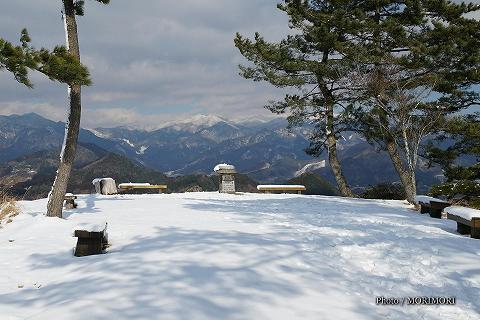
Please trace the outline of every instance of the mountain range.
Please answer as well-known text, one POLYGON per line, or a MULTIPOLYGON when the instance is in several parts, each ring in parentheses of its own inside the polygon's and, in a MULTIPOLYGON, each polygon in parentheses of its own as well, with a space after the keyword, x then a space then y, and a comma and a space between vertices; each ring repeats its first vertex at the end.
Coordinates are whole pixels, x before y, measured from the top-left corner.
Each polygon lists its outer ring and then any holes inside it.
MULTIPOLYGON (((167 192, 212 191, 218 190, 218 177, 213 175, 190 175, 178 177, 169 177, 160 172, 145 167, 121 155, 109 152, 91 144, 80 143, 77 150, 77 155, 68 188, 69 192, 84 194, 94 192, 92 180, 98 177, 112 177, 118 182, 149 182, 153 184, 164 184, 168 186, 167 192)), ((51 188, 58 163, 58 150, 43 150, 0 164, 0 189, 7 189, 10 194, 25 199, 34 199, 46 197, 51 188)), ((245 192, 256 192, 257 182, 245 175, 239 174, 236 179, 237 190, 245 192)))
MULTIPOLYGON (((163 125, 156 130, 149 131, 126 127, 82 129, 79 138, 80 150, 76 158, 77 168, 85 166, 101 158, 100 153, 115 154, 129 160, 133 165, 157 172, 161 172, 165 178, 172 178, 192 175, 201 176, 210 176, 216 164, 224 162, 234 164, 238 171, 256 181, 263 183, 282 183, 308 173, 315 173, 334 185, 333 176, 329 167, 326 153, 317 158, 307 155, 304 150, 309 145, 308 136, 308 128, 294 128, 288 131, 286 120, 279 118, 267 121, 234 122, 214 115, 199 115, 192 118, 163 125)), ((5 168, 9 162, 32 158, 39 152, 51 152, 54 158, 46 157, 43 161, 55 161, 63 139, 65 124, 47 119, 33 113, 21 115, 0 116, 0 164, 5 168)), ((341 138, 338 144, 339 156, 347 178, 352 186, 358 190, 380 183, 399 181, 386 152, 380 152, 357 135, 352 133, 341 138)), ((421 161, 418 171, 419 189, 426 190, 433 184, 438 183, 441 172, 438 167, 429 168, 421 161)))

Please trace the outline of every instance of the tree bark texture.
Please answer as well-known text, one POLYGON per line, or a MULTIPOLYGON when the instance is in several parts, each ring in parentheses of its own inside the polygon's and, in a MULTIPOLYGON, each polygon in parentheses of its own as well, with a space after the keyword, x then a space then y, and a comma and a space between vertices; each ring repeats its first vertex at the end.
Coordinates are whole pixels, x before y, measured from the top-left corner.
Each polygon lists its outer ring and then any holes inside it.
MULTIPOLYGON (((80 128, 81 108, 81 85, 69 85, 68 89, 69 105, 68 119, 66 123, 64 140, 60 157, 60 161, 56 176, 49 197, 47 207, 47 216, 54 217, 62 217, 63 203, 69 180, 71 171, 75 157, 78 137, 80 128)), ((67 48, 69 53, 73 55, 80 61, 80 56, 77 27, 73 0, 63 0, 63 4, 64 10, 63 15, 65 27, 67 48)))
POLYGON ((411 172, 411 170, 406 169, 403 163, 401 156, 398 151, 396 143, 390 138, 386 143, 386 147, 389 155, 396 170, 400 178, 401 182, 404 187, 406 193, 407 201, 413 204, 415 203, 416 189, 416 180, 415 171, 411 172))
POLYGON ((337 155, 337 141, 335 136, 334 125, 334 115, 333 104, 328 104, 326 112, 326 126, 327 144, 327 148, 330 166, 332 170, 338 186, 340 192, 342 196, 347 197, 355 197, 355 195, 350 188, 343 173, 343 171, 337 155))

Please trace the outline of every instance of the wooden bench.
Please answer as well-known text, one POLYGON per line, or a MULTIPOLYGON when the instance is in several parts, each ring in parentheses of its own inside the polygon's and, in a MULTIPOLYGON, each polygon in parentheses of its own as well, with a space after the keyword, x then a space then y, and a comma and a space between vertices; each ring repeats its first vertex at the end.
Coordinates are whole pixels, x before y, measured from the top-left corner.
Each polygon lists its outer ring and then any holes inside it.
POLYGON ((77 198, 78 197, 70 193, 66 193, 64 198, 65 202, 64 206, 66 210, 67 209, 73 209, 77 208, 77 204, 75 201, 77 198))
POLYGON ((163 190, 167 190, 167 185, 151 185, 148 183, 120 183, 118 187, 122 192, 129 191, 143 189, 157 189, 159 194, 163 192, 163 190))
POLYGON ((420 213, 424 214, 429 213, 431 218, 436 218, 441 219, 442 211, 446 207, 450 206, 450 203, 446 201, 432 197, 428 196, 421 195, 417 195, 415 199, 416 203, 421 206, 420 207, 420 213))
POLYGON ((108 243, 107 222, 99 224, 83 224, 79 225, 74 228, 73 236, 78 238, 74 253, 74 255, 78 257, 98 254, 102 254, 107 247, 108 243))
POLYGON ((442 218, 442 210, 448 207, 452 205, 451 204, 445 201, 439 200, 440 201, 436 201, 432 200, 431 202, 430 200, 430 217, 440 219, 442 218))
POLYGON ((459 206, 451 206, 443 210, 447 215, 447 219, 452 220, 457 222, 457 232, 461 234, 470 234, 471 238, 480 239, 480 210, 473 209, 459 206))
POLYGON ((306 191, 306 187, 302 185, 258 185, 257 188, 260 192, 269 193, 280 191, 281 192, 293 191, 298 193, 299 194, 303 193, 302 192, 302 191, 306 191))

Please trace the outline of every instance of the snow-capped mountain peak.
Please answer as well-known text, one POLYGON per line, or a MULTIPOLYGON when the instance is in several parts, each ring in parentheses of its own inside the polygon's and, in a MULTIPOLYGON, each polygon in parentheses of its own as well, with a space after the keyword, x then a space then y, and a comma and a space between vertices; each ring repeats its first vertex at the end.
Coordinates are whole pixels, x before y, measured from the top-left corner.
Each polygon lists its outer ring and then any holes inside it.
POLYGON ((191 118, 179 121, 178 123, 187 123, 200 126, 200 125, 211 126, 216 124, 220 122, 227 122, 229 121, 216 115, 206 115, 200 114, 192 117, 191 118))
POLYGON ((236 124, 233 122, 216 115, 207 115, 199 114, 186 119, 178 120, 164 124, 161 128, 169 128, 180 131, 181 130, 185 130, 193 132, 200 130, 204 128, 208 128, 220 123, 225 123, 233 127, 236 127, 236 124))

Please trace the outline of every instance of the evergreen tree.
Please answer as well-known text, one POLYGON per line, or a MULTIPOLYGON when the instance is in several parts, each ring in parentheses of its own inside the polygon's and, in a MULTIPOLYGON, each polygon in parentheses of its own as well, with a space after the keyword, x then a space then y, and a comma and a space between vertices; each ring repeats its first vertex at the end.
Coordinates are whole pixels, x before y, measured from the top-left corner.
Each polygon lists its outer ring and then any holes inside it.
POLYGON ((348 124, 341 111, 351 103, 348 89, 343 84, 348 76, 351 64, 348 58, 355 50, 355 43, 352 39, 357 38, 363 18, 359 17, 362 12, 357 1, 286 0, 277 7, 289 16, 289 26, 296 32, 278 43, 269 43, 257 33, 253 41, 236 34, 235 44, 245 58, 254 63, 251 67, 240 66, 241 76, 256 81, 266 81, 277 87, 297 90, 297 94, 287 94, 283 101, 273 102, 265 107, 275 113, 291 112, 287 119, 290 126, 302 124, 306 122, 314 124, 315 129, 310 138, 311 144, 308 153, 318 155, 327 149, 330 164, 340 191, 343 196, 354 196, 343 174, 337 154, 337 141, 341 133, 349 128, 348 124))
POLYGON ((427 156, 430 161, 441 165, 446 179, 444 183, 431 188, 431 194, 435 196, 443 196, 453 201, 459 202, 476 208, 480 208, 480 116, 470 115, 470 116, 456 117, 446 121, 441 134, 437 137, 437 141, 450 144, 446 148, 442 148, 431 143, 428 148, 427 156), (467 162, 471 165, 462 165, 461 157, 474 157, 467 162))
POLYGON ((17 81, 30 88, 34 87, 28 77, 29 70, 35 70, 44 74, 52 80, 67 83, 86 85, 90 85, 89 73, 87 68, 82 65, 71 55, 67 51, 65 47, 61 46, 57 46, 51 51, 43 48, 38 51, 30 45, 31 39, 26 29, 21 30, 20 45, 15 45, 10 42, 0 38, 0 70, 6 70, 12 73, 17 81))
POLYGON ((443 0, 375 0, 363 1, 341 0, 331 1, 317 0, 286 0, 277 7, 289 15, 291 28, 297 32, 278 43, 268 43, 257 33, 253 41, 236 34, 235 44, 240 51, 254 66, 249 67, 239 66, 243 77, 257 81, 267 81, 276 86, 296 89, 298 94, 286 94, 284 101, 274 102, 267 106, 271 111, 279 113, 290 112, 289 121, 290 125, 313 122, 316 130, 312 134, 310 152, 318 155, 325 147, 328 151, 330 163, 342 194, 351 195, 336 154, 336 142, 342 131, 354 130, 364 135, 368 140, 387 150, 404 186, 409 201, 413 202, 416 191, 415 170, 421 143, 425 137, 435 131, 445 115, 478 102, 478 95, 472 89, 473 84, 478 83, 480 25, 477 20, 465 18, 465 14, 476 11, 480 7, 470 4, 456 4, 443 0))
POLYGON ((471 4, 456 4, 448 1, 438 0, 418 1, 380 1, 372 2, 375 13, 370 16, 366 27, 372 39, 362 42, 361 54, 356 59, 357 71, 353 77, 352 90, 357 93, 356 108, 357 129, 370 141, 378 144, 387 150, 404 186, 408 201, 413 203, 416 192, 416 170, 421 146, 427 136, 438 131, 445 117, 460 110, 480 103, 479 95, 472 86, 480 82, 480 23, 476 20, 468 18, 464 15, 478 10, 479 6, 471 4))
MULTIPOLYGON (((60 157, 60 161, 56 176, 48 199, 47 210, 47 216, 62 217, 62 210, 64 198, 75 156, 79 131, 80 131, 81 103, 81 83, 68 83, 68 92, 70 104, 65 132, 65 136, 60 157)), ((63 4, 63 17, 66 33, 66 40, 68 52, 80 63, 80 54, 76 16, 84 16, 84 0, 62 0, 63 4)), ((104 4, 108 4, 110 0, 93 0, 104 4)))

